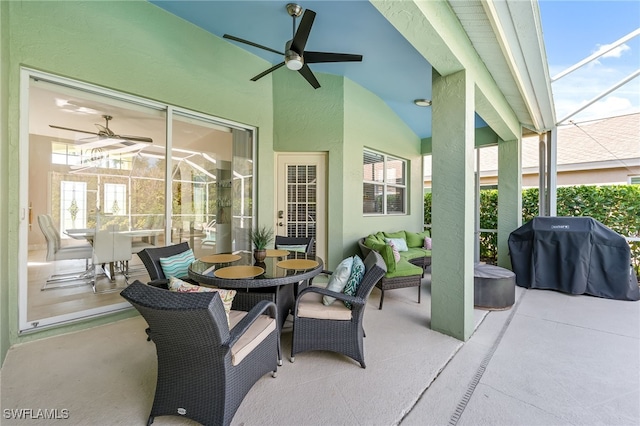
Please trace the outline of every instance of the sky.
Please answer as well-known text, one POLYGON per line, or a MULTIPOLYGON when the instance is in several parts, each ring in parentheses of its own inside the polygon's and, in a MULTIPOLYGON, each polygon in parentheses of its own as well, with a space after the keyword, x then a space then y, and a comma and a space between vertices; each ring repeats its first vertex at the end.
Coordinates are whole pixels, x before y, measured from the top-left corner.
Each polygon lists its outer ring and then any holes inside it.
MULTIPOLYGON (((572 0, 568 1, 552 0, 539 0, 539 5, 546 52, 551 78, 584 59, 605 46, 612 44, 640 27, 640 1, 636 0, 615 1, 609 0, 572 0)), ((640 68, 640 36, 636 36, 624 44, 592 62, 552 83, 552 88, 556 111, 556 120, 561 120, 624 79, 640 68)), ((569 119, 576 122, 640 112, 640 75, 569 119)))

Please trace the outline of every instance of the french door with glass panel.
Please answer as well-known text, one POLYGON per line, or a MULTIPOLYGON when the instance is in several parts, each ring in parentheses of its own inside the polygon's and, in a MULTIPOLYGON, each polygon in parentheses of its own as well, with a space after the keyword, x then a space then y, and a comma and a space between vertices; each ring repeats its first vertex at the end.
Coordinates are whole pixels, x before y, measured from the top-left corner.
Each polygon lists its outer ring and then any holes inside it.
POLYGON ((326 261, 326 153, 282 153, 277 155, 277 178, 276 233, 283 236, 296 237, 314 237, 315 241, 314 254, 326 261))

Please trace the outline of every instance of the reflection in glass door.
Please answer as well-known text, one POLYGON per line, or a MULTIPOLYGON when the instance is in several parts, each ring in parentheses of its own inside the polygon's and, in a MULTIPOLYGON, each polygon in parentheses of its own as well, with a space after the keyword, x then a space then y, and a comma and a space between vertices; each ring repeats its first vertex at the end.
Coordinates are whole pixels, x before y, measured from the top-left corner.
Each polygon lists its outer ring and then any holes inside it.
POLYGON ((21 192, 29 211, 21 229, 21 270, 19 320, 21 333, 131 307, 118 294, 132 280, 148 281, 148 275, 136 253, 145 248, 162 246, 187 240, 197 256, 211 252, 224 252, 249 248, 246 235, 253 219, 253 184, 254 156, 252 131, 196 114, 89 85, 23 69, 22 77, 27 83, 22 95, 28 97, 28 133, 23 134, 21 148, 30 165, 21 192), (167 135, 167 120, 172 120, 173 134, 167 135))
POLYGON ((253 168, 250 131, 230 127, 199 117, 176 112, 173 116, 172 155, 171 159, 172 193, 172 216, 171 237, 172 243, 188 242, 197 257, 212 253, 227 253, 232 251, 249 249, 247 234, 251 224, 251 200, 253 189, 252 174, 253 168))

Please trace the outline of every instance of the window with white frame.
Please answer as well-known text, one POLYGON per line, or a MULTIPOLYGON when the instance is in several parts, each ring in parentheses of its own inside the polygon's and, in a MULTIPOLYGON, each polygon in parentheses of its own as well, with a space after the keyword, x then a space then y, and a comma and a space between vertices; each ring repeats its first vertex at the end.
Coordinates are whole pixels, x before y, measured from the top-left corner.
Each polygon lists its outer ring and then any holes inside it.
POLYGON ((127 213, 126 194, 126 185, 124 184, 104 183, 104 201, 103 212, 114 215, 122 215, 127 213))
POLYGON ((60 181, 60 228, 63 232, 68 229, 81 228, 86 227, 87 217, 87 186, 85 182, 75 181, 60 181))
POLYGON ((364 150, 363 155, 363 214, 392 215, 406 213, 406 170, 407 161, 370 150, 364 150))

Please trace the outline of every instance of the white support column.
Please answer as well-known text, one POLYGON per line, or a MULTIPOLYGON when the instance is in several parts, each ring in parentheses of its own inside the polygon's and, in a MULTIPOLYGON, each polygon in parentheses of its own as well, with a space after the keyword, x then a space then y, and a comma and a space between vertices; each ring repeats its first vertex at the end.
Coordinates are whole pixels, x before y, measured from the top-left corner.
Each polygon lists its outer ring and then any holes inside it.
POLYGON ((511 270, 511 264, 509 256, 508 239, 510 233, 522 225, 522 176, 521 157, 522 139, 506 141, 499 140, 498 145, 498 259, 498 265, 511 270))
POLYGON ((547 168, 547 207, 548 215, 553 217, 557 216, 557 127, 546 133, 547 143, 547 157, 548 161, 547 168))
POLYGON ((465 341, 469 338, 473 330, 474 221, 475 214, 474 191, 474 84, 464 70, 443 77, 434 72, 432 91, 433 196, 432 211, 433 236, 431 324, 432 329, 465 341))

